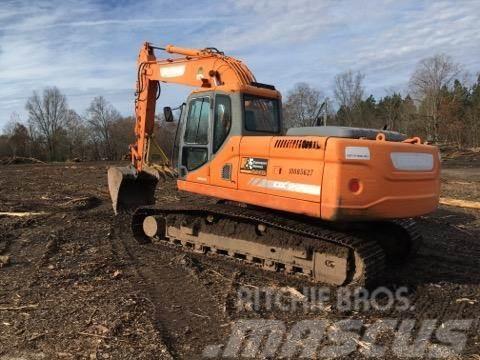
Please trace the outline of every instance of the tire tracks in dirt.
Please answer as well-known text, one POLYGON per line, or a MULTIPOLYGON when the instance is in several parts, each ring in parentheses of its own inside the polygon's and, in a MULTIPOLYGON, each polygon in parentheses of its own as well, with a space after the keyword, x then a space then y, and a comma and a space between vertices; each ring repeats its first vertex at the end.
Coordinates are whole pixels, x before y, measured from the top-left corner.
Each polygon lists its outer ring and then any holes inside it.
POLYGON ((222 308, 225 307, 212 294, 209 288, 211 281, 202 274, 202 265, 186 255, 171 249, 164 248, 154 244, 139 245, 133 238, 128 226, 130 219, 121 216, 114 219, 112 223, 110 240, 114 257, 133 272, 138 283, 134 285, 148 298, 152 305, 153 316, 158 332, 170 354, 175 358, 199 358, 204 347, 209 344, 218 342, 225 338, 225 328, 224 324, 229 322, 222 308))

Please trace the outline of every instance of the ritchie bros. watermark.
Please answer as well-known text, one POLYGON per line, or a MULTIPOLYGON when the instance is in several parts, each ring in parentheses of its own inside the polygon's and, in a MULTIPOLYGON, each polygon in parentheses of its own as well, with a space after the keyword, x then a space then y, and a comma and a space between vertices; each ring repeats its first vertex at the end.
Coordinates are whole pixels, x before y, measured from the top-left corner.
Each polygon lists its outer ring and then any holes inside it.
POLYGON ((404 287, 393 289, 382 287, 370 291, 363 288, 343 288, 333 289, 326 287, 305 287, 300 291, 290 287, 261 288, 251 287, 239 287, 232 308, 240 315, 286 312, 297 314, 305 313, 308 319, 300 319, 294 322, 269 318, 239 319, 233 323, 228 339, 222 344, 208 345, 201 354, 206 358, 332 358, 347 357, 356 353, 367 358, 388 358, 392 356, 399 358, 450 358, 460 355, 468 342, 467 334, 473 323, 473 319, 448 320, 399 318, 391 315, 380 318, 366 320, 361 315, 368 311, 373 311, 377 314, 401 314, 414 309, 410 301, 408 288, 404 287), (344 319, 353 314, 355 318, 344 319))

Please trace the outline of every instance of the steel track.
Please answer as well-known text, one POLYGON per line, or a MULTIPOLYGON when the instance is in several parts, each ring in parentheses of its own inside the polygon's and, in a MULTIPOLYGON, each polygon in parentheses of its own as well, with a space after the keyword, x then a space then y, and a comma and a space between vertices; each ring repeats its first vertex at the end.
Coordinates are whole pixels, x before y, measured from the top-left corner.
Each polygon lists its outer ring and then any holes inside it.
MULTIPOLYGON (((386 268, 386 257, 385 252, 377 241, 369 240, 351 233, 333 229, 321 222, 308 218, 293 218, 288 214, 241 207, 223 204, 206 204, 202 205, 182 204, 166 204, 160 208, 155 206, 142 207, 136 210, 132 218, 132 230, 135 237, 140 243, 152 240, 143 233, 143 220, 148 216, 162 216, 166 218, 172 214, 203 218, 208 216, 240 222, 244 222, 256 224, 263 224, 289 233, 304 236, 303 248, 310 247, 314 250, 320 249, 322 244, 328 243, 342 246, 349 249, 351 253, 356 255, 363 261, 364 269, 362 276, 353 281, 351 273, 344 285, 372 286, 378 284, 386 268)), ((417 246, 421 237, 412 220, 396 220, 391 223, 400 227, 407 233, 411 244, 408 245, 414 250, 417 246)), ((297 243, 288 244, 288 236, 286 242, 282 246, 301 249, 297 243)), ((252 241, 264 244, 268 239, 258 238, 252 241)), ((279 245, 268 244, 275 246, 279 245)))

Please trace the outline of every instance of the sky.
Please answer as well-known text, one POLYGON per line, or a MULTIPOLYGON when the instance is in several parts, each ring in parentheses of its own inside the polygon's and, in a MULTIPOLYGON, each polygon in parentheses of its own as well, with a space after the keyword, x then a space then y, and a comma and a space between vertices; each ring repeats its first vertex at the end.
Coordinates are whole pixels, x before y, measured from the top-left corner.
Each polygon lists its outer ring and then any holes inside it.
MULTIPOLYGON (((349 70, 365 73, 364 85, 367 93, 379 98, 394 91, 407 92, 409 78, 419 60, 440 53, 451 55, 473 78, 480 70, 480 0, 436 1, 406 0, 363 1, 345 0, 212 0, 169 1, 157 0, 81 0, 24 1, 0 0, 0 130, 15 111, 24 122, 29 118, 23 106, 34 90, 41 91, 46 87, 57 86, 67 97, 69 105, 82 116, 94 96, 102 95, 124 115, 132 115, 136 69, 136 56, 144 40, 160 46, 168 44, 199 48, 214 46, 244 61, 254 73, 258 81, 274 85, 285 94, 298 82, 307 82, 332 97, 334 75, 349 70)), ((159 106, 181 104, 191 89, 164 84, 159 106)))

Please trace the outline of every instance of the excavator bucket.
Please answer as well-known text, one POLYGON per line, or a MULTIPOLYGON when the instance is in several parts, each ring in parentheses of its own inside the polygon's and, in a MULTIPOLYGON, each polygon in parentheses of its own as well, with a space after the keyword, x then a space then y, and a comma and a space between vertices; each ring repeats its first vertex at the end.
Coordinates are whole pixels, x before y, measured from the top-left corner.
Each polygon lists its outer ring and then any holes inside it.
POLYGON ((108 170, 108 185, 113 207, 115 214, 126 211, 135 209, 144 205, 153 205, 155 202, 155 190, 160 176, 157 170, 153 169, 149 169, 139 172, 132 166, 126 167, 110 167, 108 170))

